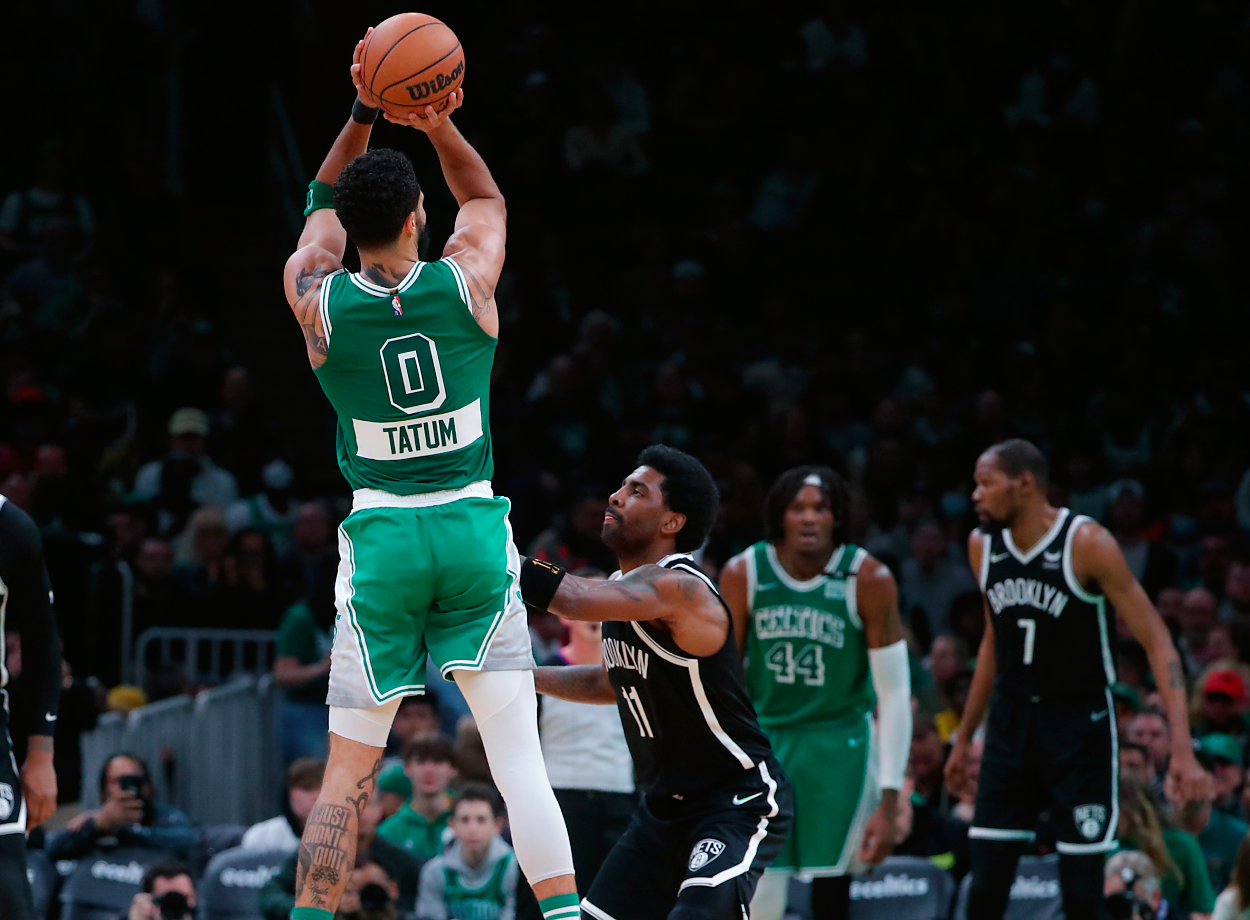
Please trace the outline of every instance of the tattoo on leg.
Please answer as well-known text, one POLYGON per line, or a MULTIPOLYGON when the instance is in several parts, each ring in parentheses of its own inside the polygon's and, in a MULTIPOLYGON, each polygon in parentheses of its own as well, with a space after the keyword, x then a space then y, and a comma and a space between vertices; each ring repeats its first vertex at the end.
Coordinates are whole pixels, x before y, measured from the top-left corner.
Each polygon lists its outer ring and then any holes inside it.
POLYGON ((314 807, 307 820, 297 859, 296 897, 297 901, 306 890, 313 906, 324 907, 329 903, 328 897, 344 880, 354 857, 356 843, 350 824, 352 812, 347 807, 319 802, 314 807))
POLYGON ((348 796, 344 800, 354 807, 358 818, 363 811, 376 785, 376 780, 382 764, 382 760, 380 756, 375 762, 369 774, 357 781, 356 788, 363 791, 356 797, 348 796))

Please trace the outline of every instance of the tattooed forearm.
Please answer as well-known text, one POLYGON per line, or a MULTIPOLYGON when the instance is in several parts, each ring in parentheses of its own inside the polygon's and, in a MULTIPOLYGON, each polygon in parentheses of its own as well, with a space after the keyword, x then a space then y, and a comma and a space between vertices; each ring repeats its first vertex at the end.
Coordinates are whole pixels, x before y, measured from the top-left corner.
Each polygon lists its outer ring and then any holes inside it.
POLYGON ((297 859, 296 903, 306 894, 313 906, 323 906, 333 890, 346 883, 355 859, 356 840, 351 824, 352 810, 343 806, 319 802, 314 807, 307 820, 297 859))
POLYGON ((615 702, 615 692, 608 679, 607 673, 601 665, 542 667, 535 670, 535 684, 537 692, 575 702, 598 704, 610 704, 615 702))

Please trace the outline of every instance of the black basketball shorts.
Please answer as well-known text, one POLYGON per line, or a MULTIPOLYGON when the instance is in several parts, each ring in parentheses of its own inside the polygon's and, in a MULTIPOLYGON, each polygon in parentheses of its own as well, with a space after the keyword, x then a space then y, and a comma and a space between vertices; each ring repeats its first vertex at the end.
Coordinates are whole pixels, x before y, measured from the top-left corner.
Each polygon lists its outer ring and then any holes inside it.
POLYGON ((1036 701, 997 693, 990 708, 970 839, 1033 842, 1040 811, 1049 806, 1057 827, 1057 850, 1070 855, 1105 853, 1114 849, 1118 820, 1118 742, 1114 705, 1108 690, 1103 695, 1036 701))
POLYGON ((742 781, 686 801, 644 796, 627 829, 607 857, 581 906, 584 915, 596 920, 663 920, 680 903, 685 915, 716 920, 743 920, 762 871, 775 860, 790 830, 793 815, 790 783, 774 760, 743 773, 742 781))

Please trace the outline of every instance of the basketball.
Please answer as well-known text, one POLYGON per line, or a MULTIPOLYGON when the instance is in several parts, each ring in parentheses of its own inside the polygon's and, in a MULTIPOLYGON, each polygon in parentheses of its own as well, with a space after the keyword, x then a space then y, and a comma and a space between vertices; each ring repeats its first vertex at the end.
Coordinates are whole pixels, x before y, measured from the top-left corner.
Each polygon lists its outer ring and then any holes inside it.
POLYGON ((440 20, 422 13, 401 13, 386 19, 375 28, 366 44, 361 62, 361 78, 364 85, 382 108, 393 116, 404 117, 413 112, 421 113, 428 105, 440 112, 447 106, 449 94, 461 86, 465 69, 463 49, 455 33, 440 20))

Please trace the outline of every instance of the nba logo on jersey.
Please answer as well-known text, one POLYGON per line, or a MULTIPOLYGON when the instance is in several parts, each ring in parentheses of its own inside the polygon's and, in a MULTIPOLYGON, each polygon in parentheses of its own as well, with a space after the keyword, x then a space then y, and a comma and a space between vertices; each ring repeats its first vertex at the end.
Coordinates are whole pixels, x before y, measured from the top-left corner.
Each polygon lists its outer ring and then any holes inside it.
POLYGON ((1104 823, 1106 819, 1106 810, 1104 806, 1099 804, 1087 804, 1074 807, 1073 814, 1076 827, 1087 840, 1094 840, 1102 835, 1104 823))
POLYGON ((690 871, 697 871, 718 857, 724 851, 726 844, 720 841, 709 837, 699 841, 693 849, 689 861, 688 866, 690 871))
POLYGON ((0 821, 7 820, 12 814, 14 810, 15 798, 13 787, 6 783, 0 783, 0 821))
POLYGON ((402 316, 403 314, 402 306, 398 294, 392 296, 392 301, 391 303, 394 316, 402 316))

